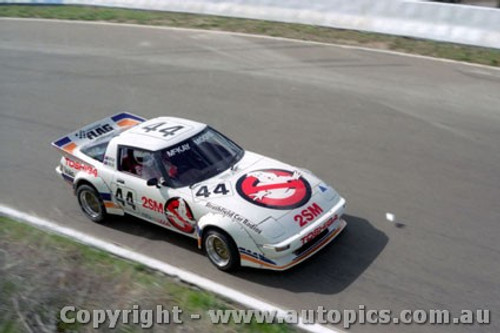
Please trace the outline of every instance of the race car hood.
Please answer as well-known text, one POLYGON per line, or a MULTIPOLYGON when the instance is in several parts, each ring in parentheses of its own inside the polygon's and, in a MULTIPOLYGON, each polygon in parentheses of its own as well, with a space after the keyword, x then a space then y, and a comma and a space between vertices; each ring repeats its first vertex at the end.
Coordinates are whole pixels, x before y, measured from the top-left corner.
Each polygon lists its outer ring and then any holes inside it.
POLYGON ((194 200, 205 207, 208 211, 230 217, 248 230, 250 235, 261 242, 276 243, 298 233, 307 224, 319 218, 341 199, 335 191, 310 172, 252 152, 246 152, 244 156, 233 169, 227 170, 217 176, 195 186, 192 190, 194 200), (224 195, 207 197, 196 195, 201 187, 215 188, 223 182, 230 191, 224 195))

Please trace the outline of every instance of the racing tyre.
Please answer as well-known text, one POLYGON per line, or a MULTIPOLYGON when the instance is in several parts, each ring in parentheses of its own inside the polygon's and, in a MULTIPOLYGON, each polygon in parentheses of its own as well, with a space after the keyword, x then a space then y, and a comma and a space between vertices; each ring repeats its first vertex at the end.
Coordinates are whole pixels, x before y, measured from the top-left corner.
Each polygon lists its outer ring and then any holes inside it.
POLYGON ((88 185, 80 185, 77 190, 77 196, 79 204, 81 208, 85 215, 93 221, 98 223, 102 223, 107 216, 105 208, 102 199, 96 190, 92 187, 88 185))
POLYGON ((220 270, 228 272, 236 270, 240 265, 240 259, 238 250, 233 240, 227 234, 214 230, 209 230, 204 238, 204 246, 206 254, 212 263, 220 270))

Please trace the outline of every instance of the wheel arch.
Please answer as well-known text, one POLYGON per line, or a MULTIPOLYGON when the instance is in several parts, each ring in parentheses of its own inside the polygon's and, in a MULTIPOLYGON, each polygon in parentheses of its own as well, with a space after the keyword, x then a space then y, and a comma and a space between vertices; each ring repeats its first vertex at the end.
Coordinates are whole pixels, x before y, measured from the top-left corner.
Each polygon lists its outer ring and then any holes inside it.
POLYGON ((84 178, 79 178, 81 179, 75 180, 73 187, 74 190, 76 194, 76 192, 79 187, 83 185, 88 185, 95 189, 99 194, 99 191, 93 183, 88 180, 84 178))
POLYGON ((200 232, 199 237, 200 241, 198 245, 199 249, 204 251, 205 249, 204 242, 203 242, 205 237, 210 230, 218 231, 219 232, 224 234, 229 237, 229 239, 233 242, 236 247, 237 248, 238 248, 237 244, 234 239, 232 235, 231 235, 226 231, 220 227, 215 225, 209 225, 205 226, 200 232))
POLYGON ((227 217, 214 213, 208 213, 199 219, 197 226, 198 248, 203 250, 203 238, 207 231, 211 229, 220 231, 229 236, 236 246, 239 251, 240 248, 249 249, 254 251, 261 252, 253 239, 243 227, 237 222, 227 217))
POLYGON ((75 195, 79 186, 84 185, 88 185, 95 189, 99 195, 101 199, 105 202, 105 208, 107 213, 115 215, 124 215, 123 209, 114 202, 112 198, 113 196, 111 190, 101 177, 94 177, 85 173, 77 174, 73 183, 73 188, 75 195))

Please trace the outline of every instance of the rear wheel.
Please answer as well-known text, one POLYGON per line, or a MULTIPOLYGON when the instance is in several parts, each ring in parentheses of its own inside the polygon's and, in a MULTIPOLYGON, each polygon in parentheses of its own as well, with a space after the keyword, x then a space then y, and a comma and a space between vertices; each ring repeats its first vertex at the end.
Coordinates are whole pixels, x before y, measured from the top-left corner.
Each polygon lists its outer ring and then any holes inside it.
POLYGON ((106 211, 102 199, 97 191, 91 186, 85 184, 78 187, 77 191, 77 195, 78 201, 82 210, 88 218, 95 222, 99 223, 103 222, 106 217, 106 211))
POLYGON ((227 234, 214 230, 208 230, 204 238, 204 246, 206 254, 212 263, 219 269, 223 271, 235 271, 240 265, 240 259, 238 250, 234 242, 227 234))

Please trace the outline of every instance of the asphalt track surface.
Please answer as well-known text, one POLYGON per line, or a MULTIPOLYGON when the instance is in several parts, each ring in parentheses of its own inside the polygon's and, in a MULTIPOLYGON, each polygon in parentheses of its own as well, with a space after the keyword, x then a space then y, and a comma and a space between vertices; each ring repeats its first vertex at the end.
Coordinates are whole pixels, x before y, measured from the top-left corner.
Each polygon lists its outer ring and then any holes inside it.
POLYGON ((275 304, 292 309, 315 309, 319 304, 328 309, 357 309, 361 303, 368 309, 450 309, 455 315, 459 309, 490 309, 493 322, 490 326, 355 325, 352 332, 447 332, 500 332, 500 267, 498 263, 500 227, 500 70, 348 48, 249 36, 128 26, 9 20, 0 20, 0 164, 2 169, 0 203, 48 219, 173 264, 275 304), (125 109, 149 118, 160 115, 180 116, 206 122, 227 134, 246 148, 311 170, 336 188, 348 200, 347 217, 348 227, 342 236, 310 260, 289 271, 280 272, 246 269, 232 275, 217 271, 189 239, 132 218, 118 218, 105 225, 93 224, 83 216, 69 187, 54 172, 60 154, 49 145, 52 140, 93 121, 125 109), (394 213, 397 223, 386 221, 386 212, 394 213))

